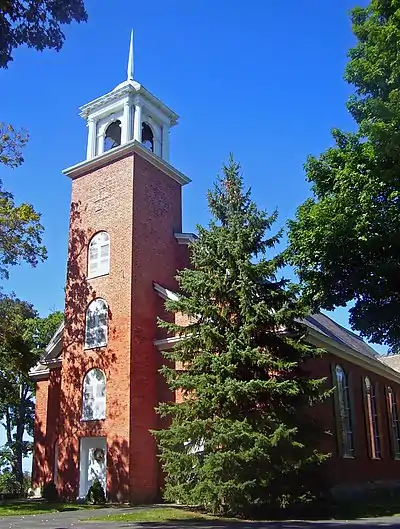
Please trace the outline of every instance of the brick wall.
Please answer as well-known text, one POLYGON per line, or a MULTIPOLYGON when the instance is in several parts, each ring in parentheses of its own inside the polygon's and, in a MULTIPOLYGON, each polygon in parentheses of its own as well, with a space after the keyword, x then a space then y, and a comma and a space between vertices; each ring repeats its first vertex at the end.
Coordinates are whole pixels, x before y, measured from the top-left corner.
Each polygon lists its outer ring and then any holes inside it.
POLYGON ((173 234, 181 231, 181 186, 168 176, 135 154, 134 167, 133 259, 132 278, 132 326, 131 387, 131 430, 130 453, 131 479, 132 500, 141 502, 152 501, 158 496, 160 480, 160 472, 155 441, 149 430, 159 427, 159 419, 155 411, 158 402, 170 394, 158 372, 163 359, 153 342, 158 337, 157 316, 162 314, 162 302, 153 287, 153 282, 157 282, 175 291, 177 287, 174 277, 180 265, 178 250, 179 246, 173 234))
POLYGON ((400 385, 357 365, 337 357, 332 354, 327 354, 321 359, 308 364, 312 374, 316 377, 326 377, 330 388, 332 384, 332 369, 336 364, 340 364, 349 377, 352 400, 355 459, 343 458, 340 453, 336 432, 337 428, 334 397, 330 398, 314 412, 323 427, 331 433, 321 441, 321 448, 333 455, 326 464, 327 474, 332 484, 355 484, 379 480, 392 480, 399 479, 400 471, 400 461, 393 459, 389 430, 389 425, 386 398, 386 389, 389 384, 397 398, 397 403, 400 407, 400 385), (380 460, 371 460, 366 427, 366 422, 363 381, 367 375, 370 379, 372 384, 376 384, 376 389, 379 435, 380 433, 382 456, 380 460))
POLYGON ((66 327, 64 335, 60 432, 60 457, 59 480, 64 496, 76 498, 79 482, 79 439, 84 436, 107 436, 107 487, 113 499, 124 500, 129 499, 129 455, 130 378, 131 320, 131 298, 133 187, 133 156, 129 155, 117 161, 74 180, 72 184, 72 189, 68 268, 66 294, 66 327), (106 375, 107 392, 106 401, 106 420, 81 422, 82 394, 83 378, 88 370, 95 367, 102 369, 106 375), (109 308, 108 342, 107 347, 85 350, 83 344, 86 306, 95 297, 105 298, 109 308), (110 275, 91 279, 87 279, 87 250, 90 239, 97 231, 107 231, 110 237, 110 275))
POLYGON ((48 380, 41 380, 36 383, 36 398, 34 432, 35 446, 34 444, 32 475, 32 484, 34 488, 41 487, 49 480, 54 480, 54 471, 55 467, 54 456, 55 443, 57 442, 59 420, 61 377, 61 368, 51 370, 48 380))

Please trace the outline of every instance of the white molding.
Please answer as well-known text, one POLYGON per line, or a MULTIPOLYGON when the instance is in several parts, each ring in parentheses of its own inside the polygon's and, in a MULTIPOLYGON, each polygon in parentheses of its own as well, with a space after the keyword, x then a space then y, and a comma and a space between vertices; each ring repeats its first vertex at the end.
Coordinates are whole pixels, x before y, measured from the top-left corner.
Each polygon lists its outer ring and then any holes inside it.
POLYGON ((170 121, 170 126, 173 126, 177 124, 179 117, 176 113, 141 85, 135 81, 125 81, 121 83, 110 92, 84 105, 79 108, 81 117, 86 118, 91 114, 104 105, 111 105, 117 101, 122 97, 126 95, 135 94, 143 97, 148 104, 152 104, 155 108, 160 110, 162 114, 166 115, 170 121))
POLYGON ((153 343, 160 351, 172 349, 176 343, 180 342, 183 338, 178 336, 179 337, 173 337, 162 339, 155 340, 153 343))
POLYGON ((51 339, 45 350, 46 351, 46 355, 50 354, 59 343, 62 338, 63 333, 65 325, 65 324, 64 320, 62 322, 57 329, 51 339))
POLYGON ((343 344, 341 344, 318 332, 313 329, 308 329, 308 342, 318 347, 323 348, 333 355, 343 359, 391 380, 400 384, 400 374, 382 362, 377 355, 376 358, 365 355, 343 344))
MULTIPOLYGON (((377 357, 370 357, 359 352, 343 344, 337 342, 324 335, 315 330, 310 328, 305 324, 307 328, 307 341, 311 344, 327 350, 327 352, 344 359, 350 362, 391 380, 400 384, 400 373, 394 370, 377 357)), ((179 295, 163 287, 157 283, 153 283, 154 288, 163 299, 175 300, 179 299, 179 295)), ((162 343, 166 346, 170 343, 174 344, 182 338, 178 337, 173 337, 163 341, 161 340, 154 342, 160 350, 162 343)))
POLYGON ((176 241, 177 239, 178 244, 183 245, 188 245, 196 241, 197 240, 197 236, 195 234, 191 233, 176 233, 174 234, 176 241))
POLYGON ((37 364, 34 368, 30 369, 28 374, 30 378, 36 381, 49 379, 48 378, 50 374, 50 368, 46 366, 41 364, 37 364))
POLYGON ((179 295, 166 288, 155 282, 154 281, 153 286, 157 293, 165 300, 179 301, 179 295))
POLYGON ((133 140, 128 143, 119 146, 89 160, 86 160, 68 168, 61 172, 72 179, 77 178, 87 173, 95 170, 106 165, 131 153, 135 152, 141 156, 154 166, 162 171, 182 186, 191 182, 190 178, 177 170, 167 162, 163 160, 149 150, 136 140, 133 140))

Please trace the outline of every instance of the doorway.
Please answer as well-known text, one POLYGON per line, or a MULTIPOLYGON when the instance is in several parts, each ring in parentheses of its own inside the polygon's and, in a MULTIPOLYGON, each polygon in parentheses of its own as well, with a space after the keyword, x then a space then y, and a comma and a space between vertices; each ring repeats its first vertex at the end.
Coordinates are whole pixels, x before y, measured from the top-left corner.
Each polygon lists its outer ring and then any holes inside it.
POLYGON ((79 498, 85 498, 90 487, 97 477, 103 487, 105 494, 106 494, 106 437, 84 437, 80 439, 80 453, 79 498))

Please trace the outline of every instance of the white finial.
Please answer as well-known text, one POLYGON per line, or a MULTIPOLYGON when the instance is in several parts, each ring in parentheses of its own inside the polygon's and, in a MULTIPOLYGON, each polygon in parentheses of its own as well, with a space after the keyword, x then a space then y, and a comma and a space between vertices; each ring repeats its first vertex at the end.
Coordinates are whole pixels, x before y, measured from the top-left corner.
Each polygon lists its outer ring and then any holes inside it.
POLYGON ((127 80, 129 81, 133 81, 134 64, 133 49, 133 41, 134 37, 133 28, 131 31, 129 53, 127 71, 127 80))

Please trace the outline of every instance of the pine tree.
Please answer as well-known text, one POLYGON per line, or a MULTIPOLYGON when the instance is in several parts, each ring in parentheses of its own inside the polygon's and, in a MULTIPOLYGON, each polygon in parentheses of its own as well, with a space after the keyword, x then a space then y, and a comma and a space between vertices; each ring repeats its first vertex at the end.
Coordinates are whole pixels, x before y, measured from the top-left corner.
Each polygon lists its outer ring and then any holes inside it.
POLYGON ((180 295, 178 301, 167 301, 167 310, 187 315, 192 323, 186 327, 164 322, 159 324, 181 339, 173 350, 165 354, 167 361, 163 372, 172 391, 182 393, 183 402, 161 404, 158 411, 163 416, 169 417, 170 426, 155 433, 159 441, 160 455, 166 475, 165 499, 193 505, 199 505, 214 513, 223 512, 237 515, 250 514, 261 508, 278 508, 287 506, 310 494, 310 479, 315 477, 314 470, 328 457, 317 450, 320 433, 314 434, 314 424, 309 407, 322 401, 326 395, 324 381, 311 378, 304 366, 306 360, 322 353, 304 342, 304 326, 298 321, 302 315, 297 305, 292 286, 284 279, 277 279, 277 274, 283 263, 280 255, 268 259, 265 252, 273 250, 281 237, 281 233, 264 238, 278 217, 276 212, 269 216, 252 202, 250 191, 244 191, 240 166, 231 159, 208 196, 209 209, 213 218, 208 228, 198 227, 198 238, 191 248, 191 269, 182 270, 178 276, 180 295))

